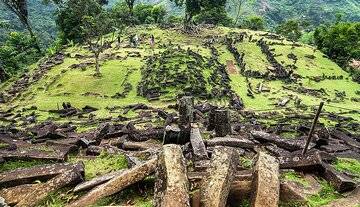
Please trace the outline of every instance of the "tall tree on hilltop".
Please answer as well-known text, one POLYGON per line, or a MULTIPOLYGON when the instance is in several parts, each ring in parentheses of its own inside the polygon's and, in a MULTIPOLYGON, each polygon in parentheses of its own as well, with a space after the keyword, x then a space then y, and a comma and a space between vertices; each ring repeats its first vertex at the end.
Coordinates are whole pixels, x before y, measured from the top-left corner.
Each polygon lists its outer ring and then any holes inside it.
POLYGON ((235 20, 234 24, 237 25, 240 19, 241 15, 243 12, 244 6, 248 3, 253 3, 256 1, 254 0, 230 0, 232 5, 230 6, 232 6, 231 10, 234 11, 235 15, 234 21, 235 20))
POLYGON ((125 0, 126 4, 128 7, 130 15, 133 16, 133 9, 135 4, 135 0, 125 0))
POLYGON ((97 0, 67 0, 60 8, 57 14, 56 23, 59 30, 59 35, 64 42, 69 40, 71 41, 80 42, 84 41, 84 34, 81 27, 83 26, 84 17, 87 16, 94 17, 103 12, 104 9, 100 5, 97 0))
POLYGON ((6 7, 18 17, 20 21, 28 31, 30 35, 35 41, 36 42, 35 46, 38 51, 41 52, 41 50, 36 36, 33 31, 29 21, 28 14, 28 9, 27 0, 1 0, 6 7))
POLYGON ((83 22, 81 27, 83 35, 88 46, 90 51, 94 54, 95 62, 95 76, 100 77, 101 75, 100 69, 99 58, 100 55, 110 43, 108 42, 104 36, 105 35, 109 33, 113 27, 112 26, 113 24, 107 13, 104 11, 99 14, 94 16, 84 16, 83 18, 83 22))
POLYGON ((178 6, 185 6, 185 13, 184 26, 186 30, 190 29, 192 21, 192 18, 196 15, 200 13, 201 9, 201 0, 170 0, 172 1, 178 6))

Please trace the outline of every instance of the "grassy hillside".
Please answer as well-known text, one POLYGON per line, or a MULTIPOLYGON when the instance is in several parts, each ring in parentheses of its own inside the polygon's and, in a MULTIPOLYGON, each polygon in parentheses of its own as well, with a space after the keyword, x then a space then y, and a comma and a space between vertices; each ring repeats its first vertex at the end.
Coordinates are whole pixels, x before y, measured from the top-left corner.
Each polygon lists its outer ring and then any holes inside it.
MULTIPOLYGON (((247 111, 263 112, 276 110, 285 114, 290 114, 294 111, 304 114, 313 114, 313 106, 317 106, 320 101, 325 101, 324 111, 341 113, 345 116, 352 117, 356 122, 360 121, 359 108, 360 89, 360 85, 352 81, 348 74, 318 51, 308 45, 293 44, 279 37, 263 32, 258 32, 225 28, 203 29, 196 35, 189 36, 176 29, 163 30, 154 26, 132 28, 123 36, 121 45, 113 43, 111 48, 106 50, 101 57, 101 68, 102 78, 94 77, 94 60, 84 46, 78 45, 68 47, 62 51, 65 55, 64 62, 51 68, 36 82, 31 78, 38 70, 38 66, 34 65, 29 75, 31 84, 16 95, 8 96, 9 101, 5 104, 0 104, 0 110, 4 111, 10 108, 14 108, 22 112, 22 117, 13 118, 20 120, 32 113, 36 114, 38 121, 50 119, 64 121, 83 122, 79 118, 62 118, 48 111, 59 108, 63 102, 69 102, 78 109, 88 105, 98 108, 93 114, 98 118, 116 117, 122 113, 110 109, 136 103, 141 103, 160 108, 175 103, 177 95, 190 93, 196 96, 198 101, 206 100, 219 105, 227 105, 229 97, 225 91, 229 89, 234 92, 242 99, 247 111), (276 78, 268 79, 266 75, 273 76, 272 69, 273 65, 262 51, 258 43, 261 38, 265 41, 278 62, 288 71, 292 70, 297 78, 297 82, 276 78), (241 65, 237 64, 234 56, 227 47, 224 40, 226 35, 232 38, 239 53, 244 53, 245 68, 241 69, 241 65), (141 45, 137 48, 130 47, 128 41, 129 35, 137 33, 141 38, 141 45), (155 90, 161 94, 160 99, 151 101, 146 97, 155 90), (155 37, 156 45, 154 51, 150 48, 148 38, 152 33, 155 37), (289 103, 284 106, 277 105, 285 99, 289 99, 289 103), (35 105, 38 110, 23 110, 35 105), (244 41, 235 41, 242 33, 244 41), (207 44, 213 40, 212 47, 207 44), (259 92, 260 84, 263 91, 259 92)), ((14 79, 0 85, 0 91, 6 94, 12 87, 14 79)), ((134 112, 125 116, 137 116, 134 112)))

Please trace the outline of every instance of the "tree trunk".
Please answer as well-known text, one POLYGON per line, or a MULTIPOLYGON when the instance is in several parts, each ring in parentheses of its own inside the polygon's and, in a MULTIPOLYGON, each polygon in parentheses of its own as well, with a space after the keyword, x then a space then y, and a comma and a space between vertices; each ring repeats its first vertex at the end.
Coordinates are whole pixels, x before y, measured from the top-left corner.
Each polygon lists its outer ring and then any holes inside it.
POLYGON ((19 17, 21 21, 28 31, 31 37, 35 42, 35 45, 34 46, 37 51, 38 49, 39 54, 40 53, 42 52, 40 47, 39 44, 38 40, 31 27, 28 21, 27 17, 19 17))
POLYGON ((97 52, 95 52, 95 76, 99 77, 101 75, 100 71, 99 58, 99 53, 97 52))
POLYGON ((211 161, 211 165, 207 172, 207 176, 203 180, 201 186, 201 206, 206 207, 225 207, 229 192, 230 192, 231 185, 235 177, 236 169, 238 162, 239 157, 235 148, 221 147, 216 146, 211 161))
POLYGON ((187 176, 186 164, 184 159, 182 150, 179 145, 164 145, 163 150, 158 157, 158 161, 157 166, 154 199, 154 206, 159 207, 175 206, 178 207, 190 207, 189 188, 189 184, 187 176))

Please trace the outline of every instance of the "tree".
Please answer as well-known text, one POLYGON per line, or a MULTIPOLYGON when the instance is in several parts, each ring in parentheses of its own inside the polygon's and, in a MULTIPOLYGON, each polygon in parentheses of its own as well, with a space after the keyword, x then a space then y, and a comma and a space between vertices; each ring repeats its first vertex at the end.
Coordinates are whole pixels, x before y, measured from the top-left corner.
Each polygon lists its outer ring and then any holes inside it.
POLYGON ((94 16, 84 16, 83 19, 83 23, 81 27, 83 35, 85 39, 85 41, 88 45, 90 51, 94 54, 95 62, 95 76, 101 76, 99 60, 99 56, 110 43, 104 38, 104 35, 108 34, 112 30, 109 28, 113 28, 112 25, 111 19, 110 19, 108 14, 104 11, 99 14, 94 16))
POLYGON ((35 40, 36 44, 36 48, 40 53, 41 51, 41 50, 36 37, 29 22, 28 13, 27 0, 1 0, 6 7, 18 17, 20 21, 28 31, 31 37, 35 40))
POLYGON ((151 14, 155 21, 155 23, 159 23, 163 22, 165 17, 167 13, 166 8, 162 5, 156 5, 155 7, 154 5, 151 11, 151 14))
POLYGON ((226 7, 226 0, 203 0, 200 2, 201 8, 201 10, 198 15, 195 16, 195 22, 200 23, 213 24, 215 25, 220 24, 225 26, 229 26, 232 22, 232 18, 228 17, 225 7, 226 7))
POLYGON ((59 35, 64 42, 68 40, 72 40, 76 42, 82 42, 84 39, 84 34, 82 30, 82 27, 84 23, 84 17, 86 16, 90 17, 94 17, 103 12, 103 8, 102 7, 97 0, 68 0, 60 9, 57 14, 56 22, 60 33, 59 35))
POLYGON ((351 23, 349 22, 340 22, 335 24, 326 26, 324 25, 317 28, 314 33, 314 37, 315 43, 320 50, 326 54, 337 63, 342 67, 346 67, 351 59, 360 59, 360 22, 351 23))
POLYGON ((259 16, 249 16, 244 22, 244 27, 247 28, 254 30, 263 30, 265 27, 265 22, 263 18, 259 16))
POLYGON ((191 26, 192 21, 191 23, 193 17, 201 12, 201 0, 170 0, 172 1, 178 6, 185 6, 185 13, 184 24, 185 30, 189 30, 191 26))
POLYGON ((135 0, 125 0, 126 5, 127 5, 129 10, 129 14, 132 16, 133 15, 133 11, 135 3, 135 0))
POLYGON ((292 19, 294 20, 289 20, 279 25, 276 29, 276 33, 284 36, 289 39, 293 41, 298 41, 302 34, 300 23, 298 20, 296 20, 292 19))
MULTIPOLYGON (((32 37, 25 33, 19 32, 11 32, 7 34, 5 42, 1 44, 0 49, 0 63, 2 66, 3 74, 16 74, 25 70, 27 66, 34 63, 40 59, 41 54, 37 51, 34 40, 32 37)), ((6 75, 1 78, 5 80, 6 75)))
POLYGON ((231 6, 231 10, 234 11, 235 15, 234 21, 234 25, 237 25, 240 19, 241 13, 242 15, 243 6, 244 8, 245 4, 249 3, 253 3, 255 1, 253 0, 230 0, 231 4, 232 4, 231 6))

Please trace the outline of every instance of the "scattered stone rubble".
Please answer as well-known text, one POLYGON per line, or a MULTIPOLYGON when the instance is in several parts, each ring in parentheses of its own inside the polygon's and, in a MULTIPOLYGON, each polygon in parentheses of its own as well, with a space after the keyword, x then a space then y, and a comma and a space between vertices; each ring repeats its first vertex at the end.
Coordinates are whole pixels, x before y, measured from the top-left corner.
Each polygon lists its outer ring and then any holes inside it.
MULTIPOLYGON (((195 104, 191 96, 182 96, 174 107, 176 113, 161 109, 156 109, 143 104, 130 105, 122 109, 125 114, 131 110, 156 114, 157 118, 165 121, 156 126, 140 127, 142 123, 132 120, 121 123, 103 123, 95 130, 79 134, 71 123, 61 125, 50 122, 43 123, 23 129, 5 127, 0 129, 0 142, 3 146, 0 151, 1 163, 16 160, 51 160, 52 164, 42 165, 9 171, 0 173, 0 202, 13 206, 36 206, 50 194, 65 187, 70 187, 75 193, 82 192, 81 196, 73 198, 67 206, 90 206, 100 199, 120 192, 133 184, 141 182, 149 175, 155 175, 153 202, 155 206, 221 206, 234 205, 242 199, 250 199, 251 206, 278 206, 279 202, 294 201, 305 202, 308 196, 319 192, 319 184, 317 178, 325 179, 335 187, 339 193, 351 192, 348 196, 336 201, 328 206, 350 206, 358 202, 359 188, 355 176, 336 171, 331 164, 338 156, 359 159, 360 139, 354 135, 341 128, 328 129, 321 125, 317 126, 307 153, 301 154, 305 144, 305 136, 311 128, 308 124, 299 126, 285 125, 274 127, 268 127, 257 124, 242 123, 233 117, 239 111, 213 106, 208 103, 195 104), (103 151, 113 154, 124 154, 128 160, 129 168, 106 174, 84 182, 85 167, 82 162, 71 164, 66 162, 70 152, 93 156, 97 156, 103 151), (306 187, 280 178, 283 172, 296 171, 311 183, 306 187), (287 131, 294 131, 301 134, 293 139, 283 138, 280 134, 287 131), (254 163, 246 169, 240 161, 240 156, 252 159, 254 163), (37 179, 42 183, 34 183, 37 179), (205 139, 204 134, 210 135, 205 139)), ((64 103, 63 110, 72 109, 71 104, 64 103)), ((85 108, 90 111, 95 110, 90 107, 85 108)))

